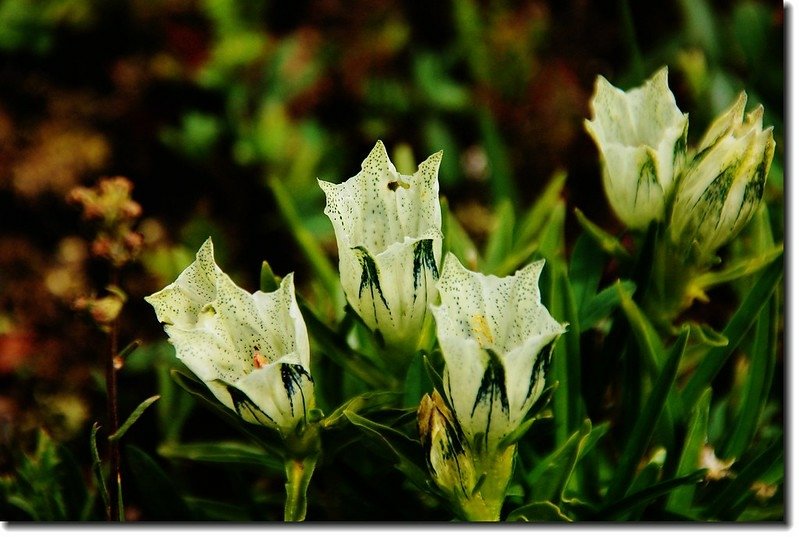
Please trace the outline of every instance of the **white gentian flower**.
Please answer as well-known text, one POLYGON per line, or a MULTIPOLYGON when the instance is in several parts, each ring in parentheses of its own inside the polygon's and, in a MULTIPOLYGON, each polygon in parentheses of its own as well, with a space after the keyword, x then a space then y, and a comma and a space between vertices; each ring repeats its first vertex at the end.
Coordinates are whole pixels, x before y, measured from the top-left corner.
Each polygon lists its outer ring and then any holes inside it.
POLYGON ((737 235, 748 222, 758 206, 763 194, 766 180, 775 149, 772 127, 762 129, 763 106, 759 106, 744 117, 744 112, 747 99, 746 93, 742 92, 734 104, 714 121, 703 138, 677 189, 670 225, 670 236, 673 243, 689 247, 695 245, 700 256, 706 259, 714 254, 717 249, 737 235))
POLYGON ((437 325, 437 333, 445 363, 444 386, 455 415, 473 447, 481 443, 490 450, 497 446, 501 439, 520 425, 525 416, 544 389, 546 373, 555 341, 566 329, 553 318, 541 303, 538 281, 544 262, 539 260, 505 278, 473 272, 464 268, 455 256, 447 253, 438 287, 441 299, 441 306, 431 306, 437 325))
POLYGON ((477 477, 470 448, 459 425, 439 393, 434 389, 432 396, 425 394, 419 405, 417 416, 419 433, 430 473, 439 488, 453 498, 468 499, 476 483, 477 477))
POLYGON ((442 244, 440 207, 438 197, 438 170, 442 155, 440 151, 423 162, 412 176, 400 175, 390 161, 382 142, 378 142, 363 163, 359 173, 342 184, 318 181, 328 200, 325 210, 333 225, 338 245, 340 278, 348 301, 368 327, 380 335, 388 347, 412 352, 415 348, 427 311, 427 304, 435 298, 442 244))
POLYGON ((248 422, 275 428, 284 436, 291 435, 315 403, 313 383, 309 370, 310 349, 306 327, 295 298, 293 274, 288 274, 275 292, 265 293, 260 291, 250 294, 238 286, 215 264, 210 237, 198 251, 195 261, 183 271, 176 281, 146 299, 154 308, 176 350, 177 356, 211 391, 222 403, 248 422))
POLYGON ((680 111, 668 86, 668 70, 664 67, 641 86, 625 92, 613 86, 602 76, 597 77, 594 95, 591 102, 593 120, 584 122, 586 129, 597 145, 601 155, 603 185, 610 204, 617 215, 630 229, 643 229, 652 221, 663 221, 668 201, 685 160, 687 136, 688 116, 680 111))

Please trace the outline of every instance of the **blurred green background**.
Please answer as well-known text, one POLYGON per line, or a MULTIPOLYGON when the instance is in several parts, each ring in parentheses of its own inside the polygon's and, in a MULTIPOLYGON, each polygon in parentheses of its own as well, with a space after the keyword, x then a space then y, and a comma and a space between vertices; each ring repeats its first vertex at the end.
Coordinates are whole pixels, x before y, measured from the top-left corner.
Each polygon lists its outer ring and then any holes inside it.
MULTIPOLYGON (((142 205, 144 248, 140 261, 125 268, 121 282, 131 299, 123 312, 121 341, 159 342, 132 357, 120 380, 120 407, 129 408, 170 382, 164 375, 172 358, 152 311, 140 298, 168 284, 191 260, 200 242, 213 235, 220 265, 248 290, 256 289, 262 259, 267 259, 278 275, 294 271, 303 294, 324 301, 325 288, 311 282, 313 274, 298 243, 297 224, 320 241, 323 253, 335 259, 335 243, 316 178, 339 182, 353 176, 377 139, 383 140, 400 172, 413 173, 416 163, 442 148, 441 191, 464 229, 481 246, 496 224, 495 206, 506 201, 519 210, 531 204, 557 170, 566 171, 567 239, 578 232, 571 209, 577 207, 612 233, 623 229, 608 209, 601 186, 596 149, 582 128, 595 78, 599 73, 621 88, 636 86, 664 64, 681 110, 690 113, 691 135, 698 138, 709 121, 746 88, 750 106, 765 105, 764 125, 773 125, 777 147, 766 194, 778 234, 783 232, 782 185, 784 154, 784 15, 782 2, 686 0, 669 2, 456 0, 436 2, 312 0, 285 2, 249 0, 0 0, 0 475, 12 471, 19 446, 32 446, 39 426, 84 456, 88 428, 103 412, 101 333, 71 307, 76 298, 101 291, 108 279, 107 269, 88 255, 87 230, 65 198, 74 186, 94 184, 100 176, 123 175, 134 181, 134 198, 142 205)), ((144 422, 135 435, 136 443, 153 448, 169 432, 144 422)), ((0 507, 3 519, 20 516, 12 507, 0 507)))

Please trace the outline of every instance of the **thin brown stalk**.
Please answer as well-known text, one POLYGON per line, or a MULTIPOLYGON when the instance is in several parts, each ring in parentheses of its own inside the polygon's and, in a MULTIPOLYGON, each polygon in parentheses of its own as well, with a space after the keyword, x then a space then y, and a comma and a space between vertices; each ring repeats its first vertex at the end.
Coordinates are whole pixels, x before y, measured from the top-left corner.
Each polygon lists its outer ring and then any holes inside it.
MULTIPOLYGON (((121 359, 118 355, 118 318, 113 320, 110 326, 110 347, 109 358, 106 364, 107 413, 109 436, 115 433, 119 427, 117 392, 117 362, 121 359)), ((107 511, 107 520, 112 521, 120 521, 119 504, 119 492, 121 484, 121 470, 119 442, 108 442, 110 470, 108 487, 109 493, 109 505, 107 511)), ((118 269, 112 268, 112 285, 117 286, 118 282, 118 269)))

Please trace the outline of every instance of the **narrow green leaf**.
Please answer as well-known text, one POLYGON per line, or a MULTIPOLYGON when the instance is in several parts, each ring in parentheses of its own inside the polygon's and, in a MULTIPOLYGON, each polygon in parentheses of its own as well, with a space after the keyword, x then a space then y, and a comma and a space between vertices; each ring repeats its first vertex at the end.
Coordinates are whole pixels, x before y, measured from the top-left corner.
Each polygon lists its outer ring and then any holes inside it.
POLYGON ((596 426, 593 426, 589 434, 586 438, 580 450, 578 461, 582 460, 585 456, 591 453, 594 448, 610 429, 610 422, 604 422, 596 426))
POLYGON ((175 521, 185 521, 194 519, 190 511, 174 484, 174 480, 167 476, 158 464, 144 451, 133 445, 129 444, 125 448, 127 460, 131 470, 130 475, 139 492, 140 501, 148 520, 175 521))
POLYGON ((123 359, 125 359, 133 353, 141 344, 141 340, 136 339, 131 342, 122 349, 117 355, 123 359))
MULTIPOLYGON (((502 277, 510 274, 532 261, 533 256, 540 248, 540 244, 536 241, 531 241, 526 244, 518 248, 511 250, 505 258, 501 261, 499 265, 492 269, 490 272, 495 275, 502 277)), ((482 270, 486 272, 490 271, 482 270)))
POLYGON ((458 36, 458 45, 464 51, 471 73, 475 80, 487 84, 490 73, 489 66, 490 59, 487 46, 484 38, 483 21, 477 2, 473 0, 458 0, 452 3, 453 20, 458 36))
POLYGON ((551 502, 533 502, 516 509, 509 514, 506 520, 508 522, 571 522, 571 520, 561 511, 559 507, 551 502))
POLYGON ((617 238, 603 230, 603 229, 589 220, 580 209, 575 208, 574 211, 579 223, 585 232, 596 242, 600 249, 608 254, 612 257, 624 260, 631 260, 632 256, 617 238))
MULTIPOLYGON (((632 495, 636 493, 650 488, 656 484, 663 465, 656 462, 651 462, 639 471, 630 487, 628 495, 632 495)), ((639 520, 643 511, 654 499, 649 499, 640 503, 633 508, 628 510, 616 518, 623 520, 639 520)))
POLYGON ((306 227, 295 206, 290 194, 280 180, 270 177, 268 184, 273 194, 279 210, 288 227, 317 276, 323 284, 334 305, 338 306, 343 304, 343 293, 339 284, 338 274, 314 235, 306 227))
POLYGON ((234 428, 247 436, 278 458, 283 458, 282 445, 277 432, 270 428, 247 423, 231 410, 225 406, 214 397, 203 383, 184 372, 177 370, 171 370, 172 377, 179 386, 197 398, 201 403, 234 428))
POLYGON ((679 363, 685 348, 688 336, 688 329, 683 329, 670 351, 668 356, 637 421, 614 472, 614 477, 608 489, 607 498, 611 502, 624 497, 634 476, 635 470, 645 452, 650 439, 665 405, 668 395, 671 390, 675 380, 679 363))
POLYGON ((553 174, 546 186, 529 210, 524 214, 519 223, 517 236, 516 247, 529 243, 537 238, 543 230, 545 225, 548 220, 553 209, 562 196, 562 191, 567 178, 567 173, 563 170, 556 170, 553 174))
POLYGON ((629 286, 623 286, 619 280, 614 285, 618 296, 620 305, 629 323, 638 346, 651 372, 657 372, 664 360, 665 352, 659 335, 655 329, 635 302, 632 297, 629 286))
POLYGON ((521 439, 538 419, 535 417, 531 417, 523 422, 514 430, 503 438, 499 444, 498 450, 501 450, 520 441, 521 439))
POLYGON ((706 519, 727 519, 730 509, 736 506, 741 497, 745 495, 752 485, 775 464, 780 462, 784 455, 783 437, 780 437, 755 457, 745 466, 737 472, 736 478, 729 482, 713 499, 704 512, 706 519))
POLYGON ((90 446, 92 461, 92 469, 95 480, 95 484, 100 493, 103 503, 105 511, 108 511, 110 507, 110 500, 105 478, 104 477, 102 468, 102 464, 97 446, 97 433, 101 427, 98 423, 94 423, 91 430, 90 439, 90 446))
POLYGON ((421 125, 421 136, 424 142, 425 154, 431 154, 441 150, 446 158, 442 159, 439 169, 439 181, 442 188, 454 187, 464 179, 459 160, 451 157, 461 153, 458 141, 454 135, 454 127, 450 122, 443 120, 437 116, 428 115, 421 125))
POLYGON ((279 288, 279 279, 275 276, 269 263, 265 259, 262 263, 260 274, 260 290, 266 293, 273 292, 279 288))
POLYGON ((581 375, 580 326, 577 309, 569 278, 565 270, 558 270, 556 276, 562 309, 559 321, 568 323, 566 334, 561 335, 566 358, 565 376, 558 375, 555 377, 568 399, 568 418, 567 423, 570 430, 576 429, 585 415, 585 411, 581 391, 582 380, 581 375))
POLYGON ((718 332, 706 324, 689 323, 691 330, 691 336, 697 340, 699 344, 710 347, 726 347, 729 343, 728 338, 724 336, 724 334, 718 332))
POLYGON ((562 497, 563 492, 570 479, 585 439, 591 431, 591 422, 586 419, 578 430, 571 435, 565 443, 535 466, 527 476, 526 481, 531 492, 530 500, 534 502, 547 501, 559 501, 562 497))
POLYGON ((483 271, 487 273, 493 273, 493 269, 500 265, 505 258, 513 251, 513 243, 515 216, 513 205, 508 199, 501 199, 494 210, 495 217, 493 229, 488 238, 485 250, 483 271))
POLYGON ((157 361, 155 367, 158 391, 161 395, 161 400, 156 409, 160 430, 162 435, 161 440, 166 443, 179 441, 183 426, 191 414, 195 404, 195 399, 186 391, 182 389, 173 381, 170 371, 176 365, 175 360, 166 358, 157 361))
POLYGON ((565 211, 565 202, 559 199, 552 208, 544 230, 540 236, 538 252, 549 262, 554 265, 556 263, 564 263, 565 259, 565 240, 564 233, 565 211))
POLYGON ((139 419, 146 409, 158 400, 162 396, 158 395, 154 395, 140 403, 115 433, 108 437, 109 442, 115 442, 119 441, 132 425, 139 419))
POLYGON ((33 519, 33 521, 37 522, 42 520, 36 507, 27 499, 15 494, 5 497, 7 503, 21 510, 33 519))
POLYGON ((726 45, 726 41, 719 40, 719 32, 716 21, 717 17, 713 8, 707 0, 680 0, 679 4, 685 24, 684 30, 687 40, 699 46, 702 51, 710 58, 710 62, 718 61, 721 51, 726 45))
POLYGON ((166 444, 159 446, 157 451, 160 456, 169 459, 183 460, 206 463, 238 464, 261 468, 276 472, 282 472, 284 468, 283 461, 272 453, 257 445, 230 440, 166 444))
POLYGON ((598 520, 614 519, 635 508, 640 505, 648 503, 661 496, 668 493, 678 487, 688 484, 697 483, 701 481, 705 473, 703 469, 688 475, 660 482, 653 486, 626 496, 624 498, 609 505, 600 510, 596 515, 598 520))
POLYGON ((442 233, 443 237, 442 253, 451 252, 463 263, 464 267, 474 270, 478 270, 482 264, 481 257, 476 246, 455 215, 450 209, 447 198, 441 196, 440 201, 442 216, 442 233))
MULTIPOLYGON (((580 327, 582 332, 595 326, 601 320, 611 315, 618 306, 621 300, 621 296, 616 286, 614 285, 607 287, 595 295, 589 298, 580 311, 580 327)), ((636 289, 635 284, 628 280, 619 280, 616 285, 621 287, 625 295, 632 296, 636 289)))
POLYGON ((345 410, 344 415, 351 423, 381 443, 387 446, 396 460, 396 467, 413 483, 421 490, 430 490, 426 471, 423 468, 423 463, 415 460, 414 454, 421 454, 421 448, 418 442, 412 440, 400 432, 388 426, 370 420, 352 412, 345 410))
POLYGON ((507 199, 518 199, 513 175, 513 171, 507 149, 495 119, 487 106, 478 106, 476 112, 483 145, 489 164, 490 173, 489 182, 494 200, 507 199))
POLYGON ((308 332, 317 344, 318 349, 337 364, 373 387, 392 387, 397 384, 387 373, 381 370, 369 360, 369 358, 350 348, 343 336, 335 332, 324 323, 302 297, 298 296, 298 304, 303 315, 308 332))
MULTIPOLYGON (((707 429, 712 392, 711 388, 706 388, 695 407, 691 410, 685 441, 682 448, 677 470, 677 475, 684 475, 699 469, 700 459, 702 450, 707 442, 707 429)), ((692 484, 676 488, 670 493, 666 506, 668 510, 678 513, 688 514, 693 502, 696 486, 692 484)))
POLYGON ((565 171, 556 171, 545 189, 524 217, 517 227, 518 231, 511 249, 504 257, 500 263, 492 268, 492 273, 499 276, 504 276, 510 274, 531 260, 534 254, 541 249, 541 243, 547 233, 560 216, 559 211, 563 206, 561 195, 562 188, 566 178, 565 171))
POLYGON ((340 426, 346 419, 343 412, 348 411, 353 413, 360 414, 387 407, 396 403, 402 394, 397 392, 385 391, 373 391, 361 394, 348 400, 343 403, 322 420, 322 427, 328 429, 340 426))
POLYGON ((772 295, 768 308, 763 308, 757 321, 754 338, 751 346, 749 370, 745 378, 743 393, 738 412, 730 434, 720 451, 722 458, 727 459, 741 457, 752 441, 756 433, 759 419, 767 402, 776 364, 779 309, 776 296, 772 295))
POLYGON ((589 301, 595 297, 603 273, 606 257, 598 245, 583 232, 578 236, 571 254, 569 269, 569 276, 578 310, 582 319, 589 301))
POLYGON ((446 391, 444 388, 443 378, 433 363, 434 358, 439 365, 439 369, 444 367, 440 365, 443 360, 440 355, 440 351, 436 350, 432 355, 425 355, 423 361, 427 375, 433 387, 440 395, 446 399, 446 391))
MULTIPOLYGON (((80 520, 88 500, 88 493, 81 468, 71 450, 65 445, 61 444, 56 446, 57 451, 56 480, 60 485, 61 491, 64 498, 66 519, 71 520, 80 520)), ((2 488, 0 485, 0 497, 2 497, 2 488)))
POLYGON ((193 497, 185 497, 184 499, 191 511, 197 514, 202 520, 216 522, 251 522, 251 516, 247 509, 239 505, 219 501, 193 497))
POLYGON ((558 386, 557 381, 544 390, 541 395, 531 408, 527 415, 530 418, 524 421, 515 429, 505 437, 501 441, 498 449, 502 449, 518 442, 539 419, 537 415, 547 406, 558 386))
POLYGON ((736 280, 757 273, 783 253, 783 245, 781 244, 755 257, 739 261, 720 271, 703 273, 693 279, 692 285, 704 291, 718 285, 736 280))
POLYGON ((762 273, 728 323, 723 332, 724 337, 728 338, 729 342, 727 346, 714 348, 702 359, 682 392, 682 398, 685 409, 689 409, 693 407, 701 393, 713 380, 732 353, 738 346, 768 300, 783 275, 783 254, 780 254, 762 273))
POLYGON ((412 359, 409 365, 404 384, 404 391, 402 403, 403 408, 416 408, 421 400, 423 394, 432 392, 433 386, 425 369, 425 353, 421 352, 417 352, 412 359))
MULTIPOLYGON (((661 365, 664 361, 665 352, 659 335, 650 322, 621 283, 617 282, 615 286, 619 296, 621 306, 630 327, 644 365, 648 368, 651 378, 655 378, 661 373, 661 365)), ((674 432, 674 418, 681 415, 680 401, 676 394, 670 390, 666 399, 666 408, 662 416, 664 423, 659 429, 660 434, 666 435, 667 443, 671 443, 674 432)), ((625 370, 626 387, 632 390, 636 401, 640 395, 641 373, 637 357, 628 347, 624 362, 625 370)), ((638 417, 638 404, 634 407, 625 409, 629 416, 638 417)), ((626 401, 629 406, 631 401, 626 401)))

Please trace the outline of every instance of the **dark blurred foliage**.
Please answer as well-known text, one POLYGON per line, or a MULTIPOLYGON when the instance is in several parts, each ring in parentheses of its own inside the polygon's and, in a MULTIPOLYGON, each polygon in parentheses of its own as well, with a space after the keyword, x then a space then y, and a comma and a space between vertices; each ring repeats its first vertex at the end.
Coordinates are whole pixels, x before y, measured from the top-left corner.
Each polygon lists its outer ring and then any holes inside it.
MULTIPOLYGON (((781 200, 784 153, 784 16, 782 2, 681 0, 672 2, 455 0, 436 2, 309 0, 293 2, 213 0, 0 0, 0 405, 0 474, 14 467, 16 447, 35 445, 34 431, 42 424, 55 440, 69 443, 82 463, 88 460, 87 431, 103 410, 102 366, 105 335, 71 307, 77 297, 99 294, 108 283, 110 268, 90 255, 91 231, 65 199, 74 186, 93 185, 100 176, 124 175, 134 183, 133 196, 142 208, 142 260, 123 268, 120 285, 130 298, 122 314, 121 340, 162 341, 162 331, 142 297, 169 283, 190 260, 202 240, 213 234, 220 264, 245 288, 255 290, 261 261, 267 258, 277 274, 296 271, 300 289, 312 274, 278 211, 267 181, 276 179, 289 191, 306 226, 333 254, 335 245, 316 178, 339 182, 353 175, 377 138, 383 140, 403 173, 429 154, 444 149, 440 189, 478 244, 493 226, 492 206, 507 198, 519 209, 530 204, 556 170, 565 169, 568 208, 577 207, 612 233, 620 230, 602 193, 595 147, 582 129, 596 75, 601 74, 620 87, 634 87, 664 63, 670 67, 670 83, 681 109, 690 113, 693 136, 744 87, 752 105, 762 103, 778 144, 766 199, 781 200)), ((121 374, 120 408, 129 409, 159 389, 153 382, 150 362, 169 363, 169 348, 154 346, 121 374)), ((335 501, 341 477, 323 469, 315 479, 326 513, 309 512, 309 517, 392 519, 411 507, 400 505, 388 514, 380 497, 357 513, 335 501)), ((214 470, 205 486, 196 476, 183 475, 196 486, 235 491, 239 477, 214 470)), ((131 438, 153 452, 163 431, 145 420, 131 438)), ((214 428, 198 408, 186 424, 214 428)), ((276 498, 279 513, 281 482, 258 484, 276 498)), ((131 490, 130 516, 137 516, 137 494, 131 490)), ((23 515, 5 506, 0 515, 14 519, 23 515)), ((577 232, 569 209, 567 236, 577 232)), ((782 211, 771 212, 781 233, 782 211)), ((395 500, 408 494, 380 489, 395 500)), ((397 474, 386 482, 399 487, 397 474)))

